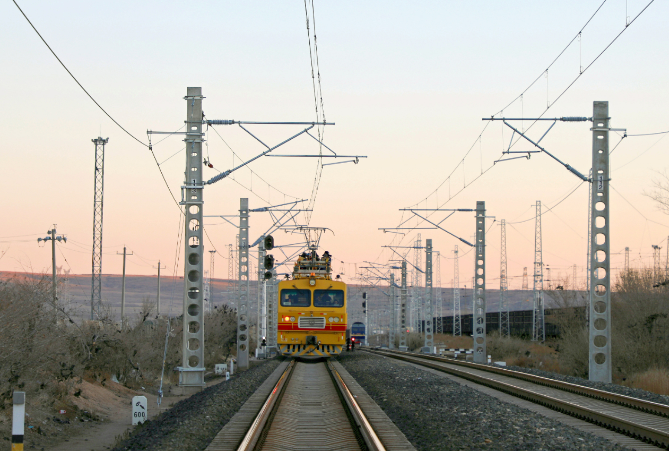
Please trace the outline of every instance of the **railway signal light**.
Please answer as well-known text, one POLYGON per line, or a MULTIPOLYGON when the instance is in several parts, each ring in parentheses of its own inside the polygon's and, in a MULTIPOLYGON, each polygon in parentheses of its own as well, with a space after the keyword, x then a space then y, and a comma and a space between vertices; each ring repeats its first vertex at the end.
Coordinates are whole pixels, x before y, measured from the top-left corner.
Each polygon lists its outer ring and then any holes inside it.
POLYGON ((265 347, 267 345, 266 342, 266 338, 264 337, 262 337, 261 344, 261 346, 265 347))
POLYGON ((264 279, 267 280, 271 279, 273 275, 272 272, 268 271, 264 273, 264 279))
POLYGON ((274 240, 272 236, 270 235, 269 235, 264 238, 264 246, 265 250, 272 250, 274 246, 274 240))
POLYGON ((271 255, 266 255, 264 259, 264 265, 265 269, 270 270, 274 267, 274 257, 271 255))

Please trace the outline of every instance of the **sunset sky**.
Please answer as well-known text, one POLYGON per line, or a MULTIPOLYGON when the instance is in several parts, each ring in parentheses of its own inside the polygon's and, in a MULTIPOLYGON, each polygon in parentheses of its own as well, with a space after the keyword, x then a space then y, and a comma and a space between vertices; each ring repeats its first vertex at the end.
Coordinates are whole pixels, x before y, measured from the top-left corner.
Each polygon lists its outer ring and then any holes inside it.
MULTIPOLYGON (((608 0, 578 36, 603 1, 531 2, 375 1, 314 1, 319 68, 325 117, 336 125, 325 128, 324 143, 338 154, 368 156, 358 162, 324 166, 310 225, 329 228, 320 246, 335 256, 335 270, 352 282, 353 268, 395 259, 386 245, 412 246, 418 232, 441 252, 441 284, 450 287, 453 276, 453 246, 461 249, 460 282, 470 287, 474 264, 468 247, 443 231, 416 229, 401 235, 378 230, 396 227, 409 217, 400 208, 475 208, 477 200, 486 201, 488 219, 487 288, 499 289, 500 219, 506 219, 510 289, 520 289, 523 266, 531 275, 534 256, 534 205, 538 199, 543 204, 543 259, 556 281, 577 266, 578 284, 584 283, 587 246, 588 186, 545 154, 496 164, 512 135, 500 122, 483 122, 483 117, 592 116, 593 101, 608 101, 613 127, 627 129, 628 137, 611 132, 611 230, 612 268, 623 268, 624 248, 629 246, 631 266, 652 266, 652 245, 660 245, 665 265, 669 219, 647 195, 669 165, 669 134, 630 136, 669 131, 668 2, 654 2, 637 18, 650 0, 608 0)), ((131 134, 148 144, 146 130, 175 131, 184 125, 186 87, 201 86, 204 95, 203 108, 208 118, 253 121, 313 121, 316 117, 304 2, 38 1, 16 1, 64 64, 98 103, 131 134)), ((0 271, 51 272, 51 249, 36 242, 54 225, 69 241, 58 245, 57 264, 77 274, 90 274, 93 228, 94 137, 106 137, 103 273, 121 274, 123 245, 135 254, 127 262, 128 274, 153 275, 159 259, 167 268, 163 275, 182 274, 175 261, 183 262, 183 248, 177 248, 181 217, 150 151, 116 126, 80 88, 50 52, 12 1, 0 4, 1 83, 5 92, 0 111, 0 178, 2 185, 0 232, 0 271)), ((311 197, 318 159, 264 157, 205 190, 204 215, 236 215, 241 197, 248 197, 251 209, 311 197)), ((216 169, 205 168, 206 179, 262 152, 263 146, 237 126, 216 126, 208 129, 204 151, 216 169)), ((591 165, 591 123, 558 123, 541 142, 550 152, 586 175, 591 165)), ((171 191, 179 199, 185 161, 181 137, 153 136, 153 149, 171 191)), ((228 278, 227 248, 237 231, 220 218, 206 218, 205 252, 216 248, 215 277, 228 278)), ((303 129, 296 126, 248 126, 257 137, 273 146, 303 129)), ((472 242, 474 214, 457 213, 441 224, 452 233, 472 242)), ((318 154, 318 143, 304 135, 276 150, 276 154, 318 154)), ((249 222, 253 240, 272 225, 268 213, 253 213, 249 222)), ((299 237, 281 232, 274 235, 277 245, 299 242, 299 237)), ((539 123, 530 128, 528 135, 538 140, 551 123, 539 123)), ((529 143, 520 141, 512 150, 533 150, 529 143)), ((403 227, 427 227, 411 219, 403 227)), ((528 129, 530 121, 514 125, 528 129)))

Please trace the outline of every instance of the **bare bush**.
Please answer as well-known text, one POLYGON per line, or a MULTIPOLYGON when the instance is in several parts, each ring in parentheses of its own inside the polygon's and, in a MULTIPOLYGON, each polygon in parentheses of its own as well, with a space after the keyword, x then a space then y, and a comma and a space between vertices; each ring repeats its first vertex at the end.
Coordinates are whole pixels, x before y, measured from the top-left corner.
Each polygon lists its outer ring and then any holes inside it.
POLYGON ((651 269, 630 269, 629 271, 621 272, 616 282, 612 297, 612 364, 615 372, 626 376, 644 372, 654 367, 669 369, 669 286, 652 287, 658 283, 651 269))

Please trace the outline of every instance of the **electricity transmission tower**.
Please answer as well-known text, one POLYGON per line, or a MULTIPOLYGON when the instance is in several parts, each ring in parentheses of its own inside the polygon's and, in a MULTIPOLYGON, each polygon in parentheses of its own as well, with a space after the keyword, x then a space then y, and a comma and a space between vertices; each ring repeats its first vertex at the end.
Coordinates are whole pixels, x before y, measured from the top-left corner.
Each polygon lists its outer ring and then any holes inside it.
POLYGON ((104 173, 104 152, 105 146, 109 139, 104 139, 99 137, 91 140, 95 145, 94 197, 93 222, 92 275, 91 302, 91 320, 95 320, 96 314, 99 318, 102 301, 101 294, 102 256, 103 222, 104 173))
POLYGON ((536 201, 535 243, 534 264, 534 281, 533 290, 534 294, 533 301, 533 328, 532 341, 545 341, 544 305, 543 282, 542 242, 541 219, 541 201, 536 201))
POLYGON ((528 280, 527 267, 524 267, 523 269, 522 284, 521 289, 524 290, 528 290, 528 280))
POLYGON ((657 245, 652 245, 653 251, 653 276, 656 282, 660 280, 660 253, 661 247, 657 245))
POLYGON ((629 270, 629 251, 630 251, 629 247, 625 247, 625 254, 624 269, 627 273, 629 270))
POLYGON ((459 276, 459 263, 458 246, 456 243, 454 250, 454 275, 453 298, 453 336, 461 336, 461 314, 460 299, 459 276))
POLYGON ((501 240, 500 285, 499 323, 500 327, 500 336, 510 336, 509 319, 509 313, 507 301, 507 292, 508 288, 507 273, 507 260, 506 237, 506 226, 505 219, 501 219, 501 240))

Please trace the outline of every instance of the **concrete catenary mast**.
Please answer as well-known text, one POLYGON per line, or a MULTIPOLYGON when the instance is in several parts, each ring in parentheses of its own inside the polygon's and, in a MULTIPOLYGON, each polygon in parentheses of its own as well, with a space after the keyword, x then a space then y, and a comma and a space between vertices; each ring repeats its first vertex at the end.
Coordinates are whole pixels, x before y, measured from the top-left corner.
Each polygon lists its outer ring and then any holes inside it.
POLYGON ((188 87, 185 99, 187 104, 185 141, 186 149, 186 159, 185 182, 182 188, 182 203, 184 207, 185 223, 184 294, 183 303, 183 326, 182 365, 179 369, 179 385, 188 394, 205 388, 204 375, 204 324, 203 281, 203 246, 202 225, 203 217, 202 144, 203 140, 202 125, 202 91, 200 87, 188 87))
POLYGON ((459 276, 459 266, 458 245, 455 245, 454 252, 454 274, 453 297, 453 336, 461 336, 461 314, 460 299, 459 276))

